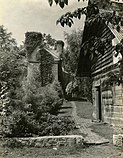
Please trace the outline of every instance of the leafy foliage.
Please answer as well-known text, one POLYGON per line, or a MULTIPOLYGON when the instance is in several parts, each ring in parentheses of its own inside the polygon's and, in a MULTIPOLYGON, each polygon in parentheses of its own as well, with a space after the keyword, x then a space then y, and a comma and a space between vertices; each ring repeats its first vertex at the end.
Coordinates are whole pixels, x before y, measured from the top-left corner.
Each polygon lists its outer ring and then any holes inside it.
POLYGON ((78 9, 72 12, 68 12, 64 15, 63 15, 57 20, 56 24, 60 23, 64 28, 65 25, 69 25, 67 26, 71 27, 73 23, 74 24, 73 18, 81 19, 81 17, 83 14, 87 16, 86 23, 91 26, 94 23, 101 20, 101 21, 109 23, 109 22, 113 24, 114 25, 120 26, 119 25, 119 24, 121 21, 121 17, 116 15, 115 12, 108 11, 104 11, 104 12, 99 11, 99 4, 97 3, 91 3, 86 7, 82 8, 78 8, 78 9))
POLYGON ((26 38, 25 42, 24 43, 25 48, 28 53, 29 53, 33 52, 36 47, 39 46, 42 48, 45 47, 49 47, 47 48, 51 47, 55 47, 56 40, 52 38, 50 34, 42 34, 39 32, 26 32, 25 36, 26 38))
POLYGON ((45 33, 41 36, 43 36, 43 41, 45 45, 45 47, 55 47, 56 40, 52 38, 50 34, 45 34, 45 33))
POLYGON ((41 115, 39 120, 38 121, 35 117, 35 114, 32 112, 27 112, 23 110, 17 109, 15 110, 14 110, 12 114, 8 117, 7 116, 8 120, 3 120, 7 123, 9 123, 8 129, 6 128, 2 128, 3 132, 4 130, 4 135, 10 137, 19 137, 34 136, 39 135, 37 136, 55 135, 64 135, 68 134, 69 131, 75 128, 75 124, 74 123, 71 119, 72 118, 64 117, 60 117, 48 114, 49 113, 44 113, 41 115))
POLYGON ((44 87, 37 87, 37 84, 35 87, 35 83, 32 85, 31 86, 26 84, 25 87, 26 89, 25 90, 26 94, 24 96, 24 102, 26 102, 28 104, 32 104, 32 105, 36 111, 40 113, 45 112, 47 112, 51 114, 57 114, 59 110, 61 105, 62 105, 62 98, 60 98, 58 93, 55 89, 56 89, 56 85, 54 89, 54 87, 55 86, 51 84, 44 87), (41 112, 40 111, 41 109, 41 112))
POLYGON ((26 38, 25 39, 25 43, 24 43, 27 53, 27 55, 32 53, 34 50, 38 45, 42 45, 43 47, 43 43, 42 39, 43 41, 42 34, 40 33, 30 32, 26 32, 25 36, 26 38))
MULTIPOLYGON (((81 19, 81 17, 84 13, 85 14, 87 18, 86 19, 86 26, 88 25, 90 27, 97 25, 102 25, 100 24, 105 23, 109 24, 109 22, 114 25, 116 26, 117 31, 120 31, 120 25, 122 25, 122 20, 121 16, 118 16, 115 11, 111 11, 114 9, 114 6, 112 6, 112 2, 109 0, 103 0, 105 1, 97 0, 90 0, 87 7, 81 8, 79 8, 72 12, 68 12, 60 17, 57 21, 56 23, 58 24, 60 23, 63 28, 66 24, 67 25, 70 27, 74 24, 73 18, 81 19), (100 11, 99 9, 108 9, 107 11, 105 10, 104 11, 102 10, 100 11)), ((93 59, 94 54, 96 55, 98 52, 98 48, 101 50, 100 48, 105 47, 104 44, 104 42, 102 42, 102 39, 98 39, 98 38, 94 36, 87 40, 85 44, 84 42, 82 47, 86 47, 84 49, 90 48, 92 53, 91 59, 93 59), (97 45, 98 42, 95 42, 95 40, 100 42, 99 43, 98 46, 97 45), (98 47, 96 48, 95 48, 96 46, 98 47), (94 44, 96 43, 96 45, 94 44), (91 48, 90 46, 91 44, 91 48)), ((122 6, 119 5, 118 8, 121 12, 122 10, 122 6)), ((64 0, 63 1, 65 4, 64 0)), ((58 4, 59 0, 57 3, 58 4)), ((116 6, 115 9, 116 11, 116 6)), ((88 52, 87 50, 86 52, 88 52)), ((53 0, 52 1, 53 3, 53 0)))
POLYGON ((81 44, 83 31, 79 30, 78 31, 74 30, 73 30, 71 34, 69 34, 65 32, 65 34, 64 34, 67 45, 67 46, 64 51, 62 55, 63 66, 65 70, 73 74, 75 74, 77 68, 79 53, 81 48, 81 44))
MULTIPOLYGON (((58 24, 60 23, 63 28, 66 24, 67 25, 70 27, 74 24, 74 18, 81 19, 81 17, 84 13, 86 16, 86 24, 85 22, 86 28, 92 28, 94 30, 100 26, 100 27, 106 23, 107 23, 107 26, 110 23, 116 27, 117 31, 120 31, 120 26, 122 22, 122 18, 116 14, 116 12, 111 9, 112 7, 110 1, 108 0, 103 1, 103 2, 99 0, 98 1, 90 0, 88 6, 83 8, 79 8, 76 10, 72 12, 68 12, 64 15, 63 15, 58 19, 56 23, 58 24), (108 8, 108 10, 102 10, 103 7, 103 9, 108 8)), ((85 55, 89 53, 87 52, 92 52, 90 53, 90 57, 91 61, 98 53, 101 53, 103 55, 105 47, 106 41, 107 43, 110 39, 107 38, 103 39, 97 35, 96 31, 94 34, 90 35, 88 40, 84 41, 82 45, 81 46, 82 50, 84 50, 84 52, 85 55)))
POLYGON ((19 55, 19 48, 18 48, 16 43, 14 39, 11 37, 11 33, 7 33, 6 29, 2 26, 0 26, 0 37, 1 41, 0 46, 0 64, 0 82, 6 82, 9 87, 9 88, 16 89, 19 85, 18 79, 19 80, 20 80, 20 76, 24 73, 25 69, 25 66, 23 64, 22 60, 23 60, 22 56, 19 55))
POLYGON ((57 41, 53 39, 50 34, 46 35, 46 34, 41 35, 43 34, 36 32, 27 32, 26 35, 25 46, 27 53, 28 61, 33 61, 32 56, 33 51, 36 51, 36 61, 39 62, 39 67, 37 71, 37 66, 33 66, 32 72, 34 75, 29 79, 31 83, 29 84, 33 84, 33 82, 38 82, 40 84, 41 82, 41 86, 44 86, 50 83, 52 83, 54 78, 52 70, 53 65, 54 61, 54 60, 53 56, 44 49, 42 48, 47 47, 47 48, 51 47, 55 47, 55 42, 57 41), (38 47, 38 51, 37 49, 38 47))
MULTIPOLYGON (((60 17, 57 21, 56 23, 58 24, 60 23, 63 28, 66 24, 67 25, 70 27, 74 24, 74 18, 81 19, 81 17, 83 14, 86 15, 86 28, 88 25, 91 29, 91 27, 95 27, 94 29, 95 31, 96 26, 100 26, 105 23, 107 23, 107 25, 110 23, 114 25, 116 27, 117 31, 120 31, 120 25, 122 25, 122 20, 121 16, 118 16, 115 11, 111 11, 114 9, 110 0, 103 0, 105 1, 97 0, 90 0, 87 7, 81 8, 79 8, 72 12, 68 12, 60 17), (103 10, 101 9, 105 9, 106 10, 103 10)), ((86 56, 87 52, 92 52, 90 56, 90 57, 92 61, 93 57, 97 55, 98 53, 99 52, 103 54, 104 53, 105 43, 106 43, 108 39, 101 39, 101 38, 94 35, 93 36, 89 36, 91 37, 86 41, 85 40, 82 46, 83 50, 85 50, 85 54, 86 56)), ((123 10, 120 7, 120 5, 118 9, 123 10)))
MULTIPOLYGON (((25 53, 19 52, 19 49, 10 34, 7 33, 5 29, 1 25, 1 31, 0 35, 2 44, 0 54, 1 59, 0 68, 1 71, 0 76, 0 85, 2 104, 3 102, 2 109, 2 132, 3 136, 13 137, 18 136, 18 137, 22 136, 45 135, 54 135, 65 134, 69 132, 74 125, 73 121, 68 118, 63 118, 56 116, 63 102, 61 89, 59 83, 55 82, 44 87, 42 87, 37 80, 33 83, 29 84, 24 75, 27 71, 27 65, 23 62, 25 59, 25 53)), ((26 34, 27 38, 25 42, 25 45, 29 55, 38 45, 43 47, 48 44, 54 45, 54 41, 50 35, 45 35, 45 41, 43 41, 42 34, 33 32, 31 34, 29 33, 26 34)), ((21 47, 23 50, 24 48, 22 45, 21 47)))
POLYGON ((0 51, 8 52, 11 51, 18 50, 17 45, 15 39, 11 37, 12 33, 8 33, 6 29, 5 29, 3 25, 1 25, 0 28, 0 51))
POLYGON ((115 48, 116 52, 117 52, 115 56, 117 57, 119 53, 122 55, 122 59, 123 57, 123 38, 120 43, 117 44, 115 48))
POLYGON ((87 100, 91 102, 92 102, 92 95, 91 91, 92 87, 92 82, 91 78, 87 77, 84 78, 83 76, 83 78, 75 77, 75 79, 69 83, 68 84, 66 88, 67 96, 68 94, 68 99, 87 100))
POLYGON ((54 89, 60 89, 56 87, 55 83, 54 85, 49 85, 46 87, 35 89, 35 88, 32 84, 32 87, 27 87, 28 91, 28 93, 24 94, 23 99, 22 101, 15 100, 11 100, 10 104, 6 108, 6 115, 4 115, 2 122, 2 130, 3 136, 14 137, 16 136, 19 137, 38 135, 38 136, 49 135, 57 135, 66 134, 75 127, 75 125, 71 118, 66 117, 62 117, 56 116, 58 113, 60 106, 61 108, 62 102, 63 100, 59 98, 57 91, 54 89))
MULTIPOLYGON (((57 3, 55 4, 58 5, 62 8, 64 8, 65 5, 68 5, 69 0, 48 0, 50 6, 52 6, 53 2, 57 3)), ((80 0, 77 1, 79 2, 80 0)), ((84 1, 85 0, 83 0, 83 1, 84 1)))
POLYGON ((119 86, 122 82, 120 79, 120 75, 119 72, 109 72, 106 79, 103 81, 102 86, 104 89, 110 86, 117 85, 119 86))

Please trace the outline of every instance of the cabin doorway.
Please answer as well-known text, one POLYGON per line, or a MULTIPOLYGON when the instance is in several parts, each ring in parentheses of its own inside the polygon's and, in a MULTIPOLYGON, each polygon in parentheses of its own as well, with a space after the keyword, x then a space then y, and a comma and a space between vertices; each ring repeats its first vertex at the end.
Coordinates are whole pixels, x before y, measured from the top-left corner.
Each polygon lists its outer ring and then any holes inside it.
POLYGON ((102 112, 101 99, 101 90, 100 86, 97 86, 96 89, 96 100, 97 114, 97 120, 99 120, 99 122, 102 121, 102 112))

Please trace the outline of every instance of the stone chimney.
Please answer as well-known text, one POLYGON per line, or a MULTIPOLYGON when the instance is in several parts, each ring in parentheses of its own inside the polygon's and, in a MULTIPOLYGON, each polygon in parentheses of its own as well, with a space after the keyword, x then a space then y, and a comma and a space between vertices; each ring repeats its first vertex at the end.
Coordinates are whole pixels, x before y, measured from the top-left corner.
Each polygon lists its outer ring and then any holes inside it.
POLYGON ((34 52, 35 49, 42 44, 42 34, 39 32, 28 32, 26 33, 25 34, 25 47, 27 54, 27 60, 29 61, 33 61, 34 60, 35 62, 36 58, 36 53, 38 52, 34 52))
POLYGON ((60 60, 61 57, 62 52, 63 54, 64 42, 60 40, 59 40, 56 42, 56 49, 60 60))

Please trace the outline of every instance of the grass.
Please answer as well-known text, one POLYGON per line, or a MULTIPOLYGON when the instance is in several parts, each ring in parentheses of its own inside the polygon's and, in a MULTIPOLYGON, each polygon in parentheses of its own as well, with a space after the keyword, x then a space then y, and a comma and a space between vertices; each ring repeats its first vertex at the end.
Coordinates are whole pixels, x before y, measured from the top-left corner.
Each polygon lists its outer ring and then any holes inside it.
MULTIPOLYGON (((96 124, 97 123, 93 124, 89 127, 93 130, 92 131, 98 134, 103 137, 105 137, 105 138, 110 140, 111 143, 112 141, 113 133, 113 129, 110 125, 102 123, 98 123, 96 124)), ((92 119, 93 107, 91 103, 87 102, 76 102, 77 112, 78 116, 82 118, 89 119, 93 120, 92 119)))
POLYGON ((77 101, 79 102, 74 102, 76 103, 77 113, 80 118, 91 119, 92 119, 93 107, 91 103, 89 102, 81 102, 77 101))
POLYGON ((111 144, 112 142, 113 134, 113 130, 112 126, 108 125, 109 124, 105 124, 101 123, 103 124, 99 123, 101 124, 94 124, 91 126, 89 127, 91 128, 93 132, 97 133, 101 136, 105 138, 110 140, 111 144))
POLYGON ((44 148, 28 147, 24 147, 12 148, 5 146, 3 148, 2 143, 4 141, 0 140, 0 158, 53 158, 57 157, 62 158, 78 158, 80 156, 78 151, 74 148, 62 147, 56 149, 52 147, 48 148, 44 148))
MULTIPOLYGON (((91 146, 82 148, 74 148, 64 147, 60 147, 56 149, 52 147, 53 148, 42 148, 26 147, 20 148, 22 147, 16 148, 11 148, 4 146, 3 148, 2 144, 2 140, 0 140, 0 158, 107 158, 111 156, 111 155, 115 155, 111 158, 116 158, 117 156, 116 155, 120 155, 120 151, 115 148, 112 148, 112 146, 106 145, 91 146)), ((122 158, 120 157, 118 157, 118 158, 122 158)))

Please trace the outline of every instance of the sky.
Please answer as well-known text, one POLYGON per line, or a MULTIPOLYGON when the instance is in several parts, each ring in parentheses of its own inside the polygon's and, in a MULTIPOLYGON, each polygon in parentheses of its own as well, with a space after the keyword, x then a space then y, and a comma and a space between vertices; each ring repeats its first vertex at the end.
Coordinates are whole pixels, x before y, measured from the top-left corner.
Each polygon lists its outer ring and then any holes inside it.
POLYGON ((69 33, 74 29, 83 29, 84 22, 83 22, 85 17, 83 16, 81 20, 76 20, 75 18, 75 23, 70 29, 68 26, 64 27, 61 27, 61 25, 56 25, 56 21, 60 16, 64 14, 68 11, 73 11, 79 7, 83 7, 87 5, 87 1, 83 2, 83 0, 79 2, 76 1, 78 0, 69 0, 69 5, 62 9, 58 6, 54 4, 51 8, 50 5, 49 7, 48 0, 0 0, 0 25, 4 25, 8 30, 8 32, 12 32, 13 36, 16 40, 19 45, 23 40, 24 42, 24 36, 27 31, 35 31, 48 34, 52 34, 50 35, 57 40, 63 40, 64 38, 64 31, 68 32, 69 33))

